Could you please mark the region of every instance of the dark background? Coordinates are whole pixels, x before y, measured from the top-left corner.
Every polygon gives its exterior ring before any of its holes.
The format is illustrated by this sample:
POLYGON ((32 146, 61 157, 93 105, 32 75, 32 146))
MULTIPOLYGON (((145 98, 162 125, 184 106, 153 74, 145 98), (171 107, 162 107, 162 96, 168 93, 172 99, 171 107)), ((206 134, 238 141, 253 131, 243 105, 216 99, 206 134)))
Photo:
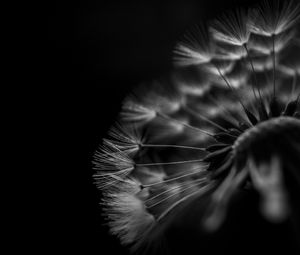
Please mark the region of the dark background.
POLYGON ((215 17, 222 12, 235 6, 246 6, 257 1, 211 0, 127 1, 104 1, 87 0, 83 1, 53 1, 47 6, 48 18, 48 34, 47 43, 44 48, 46 63, 41 86, 45 88, 45 98, 49 99, 50 109, 55 109, 52 117, 57 120, 53 128, 60 134, 57 146, 62 152, 63 163, 56 167, 60 171, 57 178, 64 175, 67 179, 61 182, 64 192, 58 195, 58 209, 54 209, 54 213, 60 220, 54 237, 67 251, 71 249, 82 254, 125 254, 117 240, 107 234, 107 228, 102 226, 103 221, 99 204, 100 194, 96 189, 92 179, 93 171, 91 161, 94 152, 109 128, 113 123, 120 108, 122 100, 127 93, 141 82, 156 78, 168 72, 172 67, 171 58, 174 45, 183 32, 195 23, 215 17))

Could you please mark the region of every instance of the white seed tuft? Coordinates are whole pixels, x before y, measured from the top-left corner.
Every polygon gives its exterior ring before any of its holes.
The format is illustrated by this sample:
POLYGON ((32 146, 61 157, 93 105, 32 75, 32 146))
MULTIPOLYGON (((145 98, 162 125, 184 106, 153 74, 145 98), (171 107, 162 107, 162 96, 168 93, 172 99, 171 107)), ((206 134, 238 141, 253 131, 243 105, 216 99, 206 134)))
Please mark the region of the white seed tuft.
POLYGON ((126 245, 134 243, 143 238, 155 223, 154 217, 146 211, 143 201, 139 199, 136 195, 137 189, 138 191, 138 187, 135 182, 119 185, 116 191, 112 191, 106 194, 105 195, 103 201, 104 209, 104 213, 108 220, 108 224, 110 228, 110 232, 120 238, 122 244, 126 245))
POLYGON ((238 11, 228 13, 213 22, 210 29, 213 37, 217 40, 230 44, 234 45, 241 46, 247 43, 249 39, 250 35, 250 31, 247 26, 248 18, 248 12, 241 10, 236 10, 238 11))
POLYGON ((286 31, 296 24, 299 19, 300 8, 299 4, 294 1, 266 0, 257 8, 252 10, 251 14, 251 18, 249 23, 249 27, 252 33, 268 36, 276 35, 286 31))
POLYGON ((182 41, 178 43, 174 50, 175 57, 174 58, 175 64, 181 66, 196 65, 210 62, 214 55, 215 50, 215 46, 212 41, 209 37, 209 35, 202 26, 196 26, 189 32, 185 35, 182 41))

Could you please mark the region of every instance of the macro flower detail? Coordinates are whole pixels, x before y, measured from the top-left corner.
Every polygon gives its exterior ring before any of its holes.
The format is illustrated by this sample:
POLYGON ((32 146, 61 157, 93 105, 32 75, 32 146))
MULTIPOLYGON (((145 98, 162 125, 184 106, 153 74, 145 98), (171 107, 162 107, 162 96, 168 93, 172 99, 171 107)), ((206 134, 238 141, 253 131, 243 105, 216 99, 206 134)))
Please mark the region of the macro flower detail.
POLYGON ((257 209, 263 219, 271 224, 278 224, 290 218, 296 219, 299 211, 297 200, 300 189, 300 89, 299 80, 300 68, 299 5, 294 1, 265 1, 249 10, 240 9, 226 13, 208 24, 195 27, 184 36, 176 45, 174 51, 174 70, 168 79, 158 79, 151 84, 142 84, 133 95, 125 99, 118 123, 113 126, 94 158, 96 183, 103 195, 101 205, 111 233, 117 236, 123 245, 130 247, 131 251, 140 254, 161 249, 167 241, 168 230, 187 212, 203 203, 194 227, 201 232, 215 233, 221 230, 231 208, 233 199, 236 195, 252 192, 259 196, 257 209))

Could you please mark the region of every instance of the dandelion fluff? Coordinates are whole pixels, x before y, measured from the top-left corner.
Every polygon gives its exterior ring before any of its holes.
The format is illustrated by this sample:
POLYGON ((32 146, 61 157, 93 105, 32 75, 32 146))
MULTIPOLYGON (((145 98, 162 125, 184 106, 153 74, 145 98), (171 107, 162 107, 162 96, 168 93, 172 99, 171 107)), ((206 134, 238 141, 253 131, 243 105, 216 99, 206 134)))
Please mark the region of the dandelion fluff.
POLYGON ((251 31, 247 28, 248 16, 248 12, 241 10, 237 10, 234 12, 229 12, 219 19, 215 20, 212 24, 211 29, 212 34, 215 39, 229 44, 241 46, 248 42, 250 35, 251 31))
POLYGON ((252 10, 251 17, 249 20, 249 30, 253 33, 268 36, 276 35, 286 31, 295 25, 299 20, 299 10, 300 12, 299 6, 296 1, 286 1, 276 0, 272 1, 268 0, 264 0, 261 5, 256 8, 252 10))
POLYGON ((107 193, 103 201, 104 211, 109 221, 109 225, 111 233, 116 235, 120 237, 121 243, 125 245, 137 240, 143 235, 144 235, 154 222, 154 217, 145 210, 145 206, 142 201, 137 196, 136 191, 136 187, 129 187, 136 184, 130 183, 123 184, 115 191, 107 193))

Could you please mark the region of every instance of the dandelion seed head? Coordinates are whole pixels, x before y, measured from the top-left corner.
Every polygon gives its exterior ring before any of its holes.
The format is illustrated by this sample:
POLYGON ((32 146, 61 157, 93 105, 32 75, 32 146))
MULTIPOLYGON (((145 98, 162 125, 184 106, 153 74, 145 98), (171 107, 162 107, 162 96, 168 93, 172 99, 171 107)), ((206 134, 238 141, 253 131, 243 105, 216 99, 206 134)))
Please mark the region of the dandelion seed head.
POLYGON ((233 197, 249 192, 257 193, 259 198, 253 209, 258 211, 263 219, 271 224, 279 224, 290 219, 293 215, 300 187, 298 166, 300 153, 300 88, 299 84, 300 64, 299 58, 300 46, 298 21, 299 5, 294 1, 283 2, 275 0, 274 2, 266 1, 250 10, 239 9, 225 14, 214 20, 206 27, 200 25, 193 28, 176 44, 174 51, 174 70, 166 77, 142 84, 130 97, 126 98, 120 117, 120 123, 115 125, 103 140, 103 144, 95 155, 96 184, 103 193, 103 210, 112 234, 117 235, 122 244, 130 246, 136 252, 154 246, 162 241, 183 214, 192 208, 201 205, 201 211, 189 228, 205 235, 213 235, 222 229, 227 221, 233 206, 233 197))

